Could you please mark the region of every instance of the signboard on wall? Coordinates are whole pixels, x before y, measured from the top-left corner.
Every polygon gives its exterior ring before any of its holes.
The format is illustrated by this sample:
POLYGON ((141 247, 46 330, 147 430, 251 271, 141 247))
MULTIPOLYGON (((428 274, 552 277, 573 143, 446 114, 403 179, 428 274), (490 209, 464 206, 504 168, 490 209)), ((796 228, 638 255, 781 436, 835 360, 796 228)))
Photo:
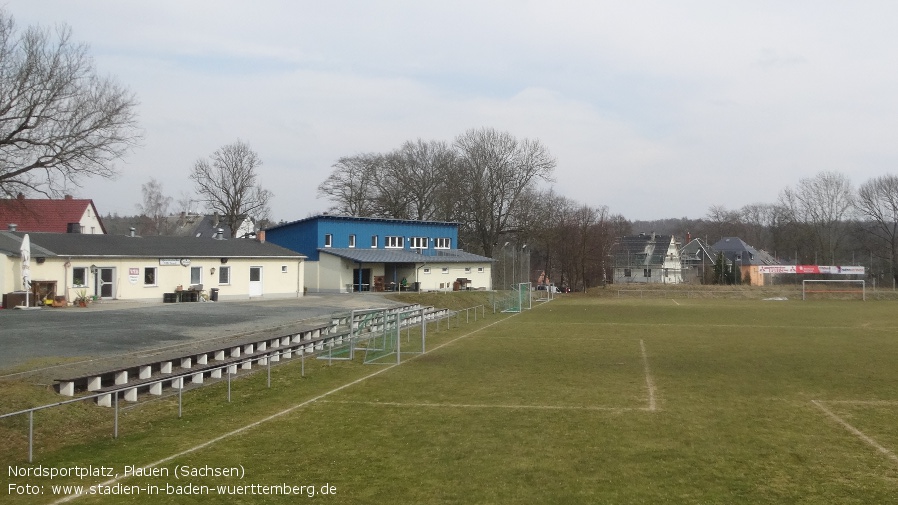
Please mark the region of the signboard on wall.
POLYGON ((131 285, 135 284, 139 281, 139 277, 140 269, 131 267, 127 270, 129 270, 129 281, 131 285))

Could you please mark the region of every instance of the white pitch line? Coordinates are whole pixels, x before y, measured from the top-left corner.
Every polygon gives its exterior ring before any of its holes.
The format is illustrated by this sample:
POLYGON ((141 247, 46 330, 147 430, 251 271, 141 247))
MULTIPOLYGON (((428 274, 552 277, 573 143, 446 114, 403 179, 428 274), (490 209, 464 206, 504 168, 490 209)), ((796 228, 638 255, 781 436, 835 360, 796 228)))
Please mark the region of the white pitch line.
MULTIPOLYGON (((400 364, 392 364, 375 372, 333 389, 327 392, 254 422, 214 438, 208 441, 144 466, 140 470, 147 470, 177 458, 210 446, 226 439, 301 408, 337 392, 350 387, 389 370, 400 364)), ((427 354, 453 343, 506 320, 507 317, 439 345, 428 351, 427 354)), ((85 495, 70 495, 50 503, 54 505, 64 503, 80 498, 85 495)), ((97 485, 99 486, 109 486, 127 477, 115 477, 97 485)), ((415 359, 423 355, 419 354, 403 362, 404 363, 415 359)))
POLYGON ((891 451, 881 445, 873 439, 856 428, 847 422, 827 408, 820 402, 813 400, 811 402, 822 411, 850 432, 895 462, 898 462, 898 457, 891 451))
POLYGON ((640 339, 640 345, 646 379, 646 383, 648 391, 648 411, 656 411, 655 387, 653 379, 650 371, 647 354, 644 342, 644 340, 640 339))
POLYGON ((465 404, 441 403, 386 402, 323 400, 321 403, 350 404, 355 404, 375 406, 383 406, 421 408, 455 408, 486 409, 557 410, 609 411, 620 412, 628 411, 649 410, 646 408, 607 407, 595 406, 575 406, 563 405, 559 406, 543 405, 524 405, 502 404, 465 404))
POLYGON ((671 299, 672 302, 678 306, 680 306, 680 305, 675 299, 671 299))
POLYGON ((898 401, 890 400, 827 400, 826 403, 831 404, 863 405, 876 406, 898 406, 898 401))

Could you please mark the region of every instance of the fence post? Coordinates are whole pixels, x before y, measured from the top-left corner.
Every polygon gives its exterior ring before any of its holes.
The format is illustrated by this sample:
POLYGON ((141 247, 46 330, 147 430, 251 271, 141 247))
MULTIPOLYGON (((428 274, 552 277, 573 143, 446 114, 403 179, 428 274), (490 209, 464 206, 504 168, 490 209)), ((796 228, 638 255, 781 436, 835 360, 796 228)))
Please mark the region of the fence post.
POLYGON ((30 464, 33 460, 33 415, 34 411, 32 409, 29 413, 29 439, 28 460, 30 464))
POLYGON ((304 363, 305 353, 305 349, 303 349, 303 353, 301 356, 301 377, 304 377, 304 363))
POLYGON ((225 372, 227 376, 227 400, 230 404, 231 400, 231 379, 230 366, 226 366, 225 368, 225 372))
POLYGON ((119 415, 118 400, 118 391, 116 391, 114 393, 115 412, 114 419, 114 438, 117 439, 118 437, 118 419, 119 415))
MULTIPOLYGON (((267 365, 267 387, 270 388, 271 386, 271 364, 272 360, 271 357, 269 357, 267 365)), ((275 353, 270 356, 273 356, 278 353, 275 353)))
POLYGON ((183 376, 178 379, 179 383, 178 394, 178 419, 182 418, 182 394, 184 386, 184 381, 183 376))

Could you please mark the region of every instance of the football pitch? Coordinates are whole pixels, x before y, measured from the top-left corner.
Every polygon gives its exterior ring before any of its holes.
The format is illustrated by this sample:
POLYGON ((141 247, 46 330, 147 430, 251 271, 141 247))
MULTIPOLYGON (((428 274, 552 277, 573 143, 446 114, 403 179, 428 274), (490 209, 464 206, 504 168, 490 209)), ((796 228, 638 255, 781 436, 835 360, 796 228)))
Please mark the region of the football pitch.
POLYGON ((602 503, 631 504, 894 503, 898 494, 898 328, 894 301, 628 300, 567 296, 515 315, 500 314, 430 334, 425 354, 416 354, 415 334, 404 334, 402 364, 316 363, 308 378, 302 380, 295 364, 277 367, 267 393, 261 376, 238 385, 233 406, 207 399, 221 394, 221 383, 185 395, 185 418, 178 420, 162 406, 171 399, 132 409, 122 421, 124 437, 58 449, 24 467, 113 467, 118 478, 7 478, 10 483, 40 485, 43 495, 25 496, 3 488, 13 503, 55 503, 66 498, 51 493, 51 484, 80 485, 99 494, 74 498, 69 503, 289 503, 308 500, 336 504, 602 503))

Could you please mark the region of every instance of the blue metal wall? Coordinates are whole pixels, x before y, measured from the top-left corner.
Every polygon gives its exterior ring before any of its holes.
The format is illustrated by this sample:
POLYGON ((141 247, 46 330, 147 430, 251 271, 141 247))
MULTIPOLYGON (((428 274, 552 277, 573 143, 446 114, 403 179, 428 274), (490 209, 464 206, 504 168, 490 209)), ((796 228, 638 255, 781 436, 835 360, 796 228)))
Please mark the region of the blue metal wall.
POLYGON ((371 249, 371 236, 378 236, 377 249, 385 249, 385 236, 404 236, 404 249, 410 249, 410 237, 428 237, 429 241, 427 252, 432 254, 435 244, 434 238, 450 238, 450 249, 457 249, 458 232, 456 223, 429 222, 356 218, 343 218, 336 216, 318 216, 311 218, 282 225, 266 230, 266 240, 281 246, 301 253, 307 256, 309 261, 319 261, 318 248, 325 248, 325 235, 332 234, 332 248, 349 248, 349 235, 356 235, 356 249, 371 249))

